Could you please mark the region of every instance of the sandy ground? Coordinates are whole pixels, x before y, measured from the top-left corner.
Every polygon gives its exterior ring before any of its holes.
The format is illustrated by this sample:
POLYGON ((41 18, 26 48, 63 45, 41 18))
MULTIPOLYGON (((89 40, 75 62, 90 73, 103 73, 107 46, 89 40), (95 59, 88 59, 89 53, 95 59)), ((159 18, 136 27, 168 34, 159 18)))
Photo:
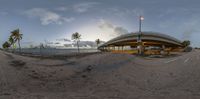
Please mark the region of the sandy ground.
POLYGON ((60 60, 52 59, 47 59, 33 58, 16 55, 0 51, 0 99, 200 99, 200 55, 200 51, 195 50, 191 52, 180 56, 165 58, 159 58, 137 57, 133 55, 123 54, 100 53, 100 54, 89 55, 84 57, 73 57, 60 60))

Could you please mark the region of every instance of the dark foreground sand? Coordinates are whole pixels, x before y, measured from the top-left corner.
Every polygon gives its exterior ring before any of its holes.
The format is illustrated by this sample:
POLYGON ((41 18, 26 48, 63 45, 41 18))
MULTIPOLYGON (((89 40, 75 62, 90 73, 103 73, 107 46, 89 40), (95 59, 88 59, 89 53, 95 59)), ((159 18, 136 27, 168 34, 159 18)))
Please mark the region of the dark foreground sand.
POLYGON ((200 78, 199 51, 194 51, 180 56, 168 58, 147 58, 137 57, 133 55, 104 53, 90 55, 83 57, 73 57, 60 60, 33 58, 16 55, 0 51, 0 99, 200 99, 200 78))

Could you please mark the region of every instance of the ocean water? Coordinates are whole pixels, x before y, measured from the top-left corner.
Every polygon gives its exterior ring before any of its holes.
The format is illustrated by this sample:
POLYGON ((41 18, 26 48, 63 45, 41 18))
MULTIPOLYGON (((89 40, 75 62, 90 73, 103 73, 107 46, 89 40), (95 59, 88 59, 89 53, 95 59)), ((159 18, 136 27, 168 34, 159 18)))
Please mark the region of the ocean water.
MULTIPOLYGON (((42 55, 67 55, 75 53, 78 53, 78 50, 76 49, 63 49, 49 48, 40 49, 38 48, 30 49, 32 48, 25 48, 20 50, 22 51, 20 52, 27 54, 42 55)), ((88 53, 97 52, 100 50, 94 49, 80 49, 80 53, 88 53)), ((18 48, 17 50, 16 48, 15 52, 19 52, 18 48)), ((12 51, 14 50, 10 50, 8 51, 12 51)))

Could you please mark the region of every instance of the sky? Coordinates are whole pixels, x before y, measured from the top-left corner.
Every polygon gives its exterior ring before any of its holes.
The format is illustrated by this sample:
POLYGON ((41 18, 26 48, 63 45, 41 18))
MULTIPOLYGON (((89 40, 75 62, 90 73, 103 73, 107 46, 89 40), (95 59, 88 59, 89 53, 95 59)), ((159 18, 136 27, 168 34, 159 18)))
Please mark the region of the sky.
POLYGON ((200 47, 200 6, 199 7, 200 1, 198 0, 0 0, 0 45, 7 40, 12 30, 19 28, 21 33, 23 34, 22 46, 38 44, 45 41, 51 42, 56 41, 62 39, 67 39, 71 40, 71 36, 73 32, 78 32, 82 35, 81 38, 82 41, 94 41, 98 38, 104 41, 107 41, 111 39, 120 35, 132 32, 138 31, 138 18, 140 15, 144 16, 144 20, 142 23, 142 31, 149 31, 158 32, 172 36, 180 40, 190 40, 193 47, 200 47))

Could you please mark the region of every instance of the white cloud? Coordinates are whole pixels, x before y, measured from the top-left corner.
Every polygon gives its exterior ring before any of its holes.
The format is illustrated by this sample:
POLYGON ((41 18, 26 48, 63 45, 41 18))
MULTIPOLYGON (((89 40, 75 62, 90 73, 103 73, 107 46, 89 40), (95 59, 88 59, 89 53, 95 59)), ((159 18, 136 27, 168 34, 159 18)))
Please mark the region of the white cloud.
MULTIPOLYGON (((78 32, 82 35, 81 38, 82 40, 95 41, 98 37, 100 40, 107 41, 116 37, 123 34, 128 33, 128 31, 122 27, 117 25, 115 25, 111 22, 107 20, 103 19, 99 19, 92 21, 87 24, 80 26, 82 27, 77 28, 74 32, 78 32)), ((65 37, 71 37, 71 34, 66 35, 68 36, 65 35, 65 37)))
POLYGON ((116 26, 111 23, 111 22, 101 19, 99 23, 99 28, 102 29, 102 30, 107 32, 107 34, 108 32, 110 37, 114 37, 128 33, 128 30, 120 26, 116 26))
POLYGON ((100 19, 99 26, 99 28, 104 29, 113 29, 114 28, 113 24, 110 23, 110 22, 103 20, 105 19, 100 19))
POLYGON ((70 39, 66 38, 58 38, 60 39, 56 39, 56 41, 68 42, 72 41, 70 39))
POLYGON ((55 24, 62 24, 64 22, 70 22, 74 20, 74 18, 70 17, 71 18, 63 17, 60 15, 54 12, 41 8, 34 8, 29 10, 28 10, 24 12, 25 14, 32 18, 32 17, 36 17, 40 19, 42 25, 55 24))
POLYGON ((94 2, 85 2, 87 3, 82 3, 74 5, 73 8, 76 12, 81 13, 87 12, 89 9, 98 4, 100 3, 94 2))

